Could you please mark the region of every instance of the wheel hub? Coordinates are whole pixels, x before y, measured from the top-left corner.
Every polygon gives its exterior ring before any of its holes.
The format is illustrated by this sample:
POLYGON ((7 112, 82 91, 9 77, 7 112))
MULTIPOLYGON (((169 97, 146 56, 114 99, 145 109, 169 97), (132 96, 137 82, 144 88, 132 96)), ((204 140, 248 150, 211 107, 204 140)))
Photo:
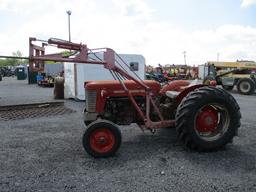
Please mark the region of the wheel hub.
POLYGON ((90 144, 93 150, 94 150, 99 153, 105 153, 109 151, 113 148, 115 142, 115 138, 113 134, 109 129, 105 128, 101 128, 96 130, 91 134, 90 139, 90 144))
POLYGON ((205 107, 204 107, 198 115, 196 119, 196 129, 200 132, 202 133, 213 132, 217 129, 218 121, 218 113, 213 107, 209 106, 205 107))
POLYGON ((250 89, 250 84, 246 82, 243 82, 241 86, 242 90, 245 92, 249 91, 250 89))
POLYGON ((100 137, 98 140, 98 144, 102 144, 102 145, 106 144, 106 138, 104 137, 100 137))

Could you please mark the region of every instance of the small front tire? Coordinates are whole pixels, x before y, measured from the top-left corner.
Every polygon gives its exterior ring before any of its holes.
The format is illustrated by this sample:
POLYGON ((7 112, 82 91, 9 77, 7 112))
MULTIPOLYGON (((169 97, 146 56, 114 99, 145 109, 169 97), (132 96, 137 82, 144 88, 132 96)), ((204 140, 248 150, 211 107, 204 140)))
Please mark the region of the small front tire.
POLYGON ((119 148, 121 144, 121 133, 118 127, 113 123, 109 121, 105 120, 97 120, 89 125, 85 131, 84 135, 83 136, 83 146, 86 152, 92 156, 96 158, 104 158, 112 156, 116 153, 119 148))

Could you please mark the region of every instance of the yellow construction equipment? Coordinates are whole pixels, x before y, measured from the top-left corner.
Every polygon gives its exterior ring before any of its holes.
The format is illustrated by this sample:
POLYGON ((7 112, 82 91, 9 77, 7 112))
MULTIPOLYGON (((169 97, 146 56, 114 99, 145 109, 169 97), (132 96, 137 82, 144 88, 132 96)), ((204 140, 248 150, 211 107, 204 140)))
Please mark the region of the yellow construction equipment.
POLYGON ((228 62, 224 62, 210 61, 205 64, 205 67, 207 75, 204 79, 204 84, 208 84, 211 80, 216 80, 216 81, 218 85, 222 85, 224 89, 228 90, 232 90, 234 86, 237 86, 237 90, 242 94, 249 95, 254 93, 256 86, 256 62, 252 61, 246 61, 228 62))

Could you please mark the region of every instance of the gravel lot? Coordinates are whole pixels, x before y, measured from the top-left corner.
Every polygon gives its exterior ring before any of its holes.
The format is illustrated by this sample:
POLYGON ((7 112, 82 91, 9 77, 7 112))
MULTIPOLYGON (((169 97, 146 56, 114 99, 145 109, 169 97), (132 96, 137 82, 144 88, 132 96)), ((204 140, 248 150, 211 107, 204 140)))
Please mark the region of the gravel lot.
MULTIPOLYGON (((82 118, 83 102, 77 102, 70 100, 65 100, 65 105, 77 112, 68 115, 11 121, 0 121, 0 191, 129 191, 256 191, 256 121, 255 114, 256 104, 255 99, 256 95, 250 96, 242 96, 233 91, 233 94, 241 107, 242 117, 242 125, 239 131, 239 136, 235 138, 234 142, 221 151, 208 153, 197 153, 184 149, 183 145, 177 142, 175 130, 162 129, 155 134, 144 133, 135 125, 121 127, 123 141, 120 149, 116 156, 108 159, 95 159, 86 154, 83 149, 81 140, 84 129, 82 118)), ((53 88, 41 88, 36 85, 28 85, 26 81, 18 81, 13 78, 4 78, 0 85, 0 105, 16 104, 49 101, 53 101, 53 88)))

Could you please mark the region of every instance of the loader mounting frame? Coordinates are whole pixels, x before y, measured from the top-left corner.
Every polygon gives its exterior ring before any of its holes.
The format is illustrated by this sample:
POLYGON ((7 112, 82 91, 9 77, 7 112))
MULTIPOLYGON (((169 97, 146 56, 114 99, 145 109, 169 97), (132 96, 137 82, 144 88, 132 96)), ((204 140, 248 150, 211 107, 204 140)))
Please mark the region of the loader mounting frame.
POLYGON ((51 38, 47 41, 34 38, 35 37, 29 37, 29 66, 32 71, 36 71, 40 70, 40 66, 43 66, 44 61, 65 62, 69 62, 85 64, 93 64, 102 65, 111 72, 114 78, 118 80, 121 85, 123 89, 127 94, 134 107, 138 113, 140 117, 145 123, 139 127, 146 128, 152 130, 165 127, 170 127, 175 125, 175 120, 165 120, 160 112, 160 111, 153 98, 153 94, 151 88, 146 85, 138 76, 135 77, 131 75, 117 62, 115 58, 118 57, 123 63, 127 65, 121 57, 113 50, 109 48, 104 48, 90 49, 84 44, 80 43, 80 44, 58 39, 51 38), (143 112, 129 90, 126 86, 123 80, 125 79, 134 81, 138 85, 144 89, 146 94, 146 110, 147 111, 143 112), (64 52, 59 53, 49 54, 45 54, 45 46, 54 46, 58 48, 71 51, 69 56, 62 53, 64 52), (104 59, 102 60, 93 60, 88 57, 88 53, 99 53, 99 52, 103 53, 104 59), (157 114, 159 121, 153 122, 150 118, 150 114, 151 110, 154 110, 157 114), (42 42, 41 46, 35 44, 35 42, 42 42), (151 109, 152 105, 153 109, 151 109))

